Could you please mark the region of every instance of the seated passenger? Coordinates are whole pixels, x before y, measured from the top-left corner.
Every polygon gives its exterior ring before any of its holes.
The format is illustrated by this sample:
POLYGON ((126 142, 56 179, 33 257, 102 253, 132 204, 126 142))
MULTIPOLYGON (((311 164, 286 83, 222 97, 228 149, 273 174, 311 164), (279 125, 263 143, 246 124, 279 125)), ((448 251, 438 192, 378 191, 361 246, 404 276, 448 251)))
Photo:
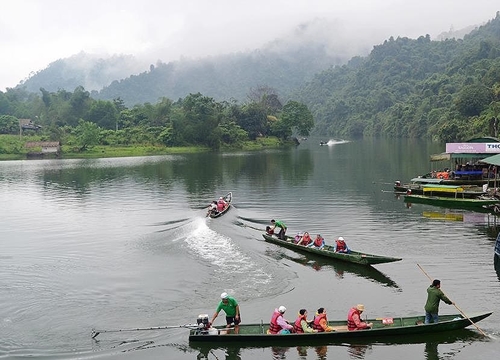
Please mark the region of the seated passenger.
POLYGON ((217 202, 217 209, 219 212, 224 210, 226 208, 227 204, 225 200, 224 200, 221 196, 217 202))
POLYGON ((319 332, 330 332, 334 331, 334 329, 328 325, 327 315, 326 314, 326 310, 322 307, 317 310, 317 312, 313 322, 313 329, 317 330, 319 332))
POLYGON ((304 232, 304 235, 303 235, 301 240, 296 244, 300 245, 307 246, 311 243, 312 243, 312 240, 308 232, 304 232))
POLYGON ((314 248, 321 249, 325 246, 325 243, 324 238, 322 238, 320 234, 318 234, 315 239, 309 246, 314 248))
POLYGON ((303 234, 299 232, 299 233, 296 234, 294 240, 297 245, 301 240, 303 235, 303 234))
POLYGON ((288 334, 292 332, 294 327, 285 319, 284 319, 283 315, 286 311, 285 306, 281 306, 277 309, 275 309, 270 322, 270 327, 268 331, 271 334, 288 334))
POLYGON ((299 311, 299 315, 294 324, 294 332, 297 333, 314 333, 318 332, 318 331, 309 326, 309 322, 307 320, 307 311, 306 309, 302 309, 299 311))
POLYGON ((217 210, 217 201, 214 200, 209 206, 208 208, 207 215, 208 217, 211 214, 215 215, 218 211, 217 210))
POLYGON ((364 306, 363 304, 359 304, 356 306, 351 308, 348 314, 347 321, 348 330, 350 331, 368 329, 372 327, 374 323, 370 323, 362 322, 361 319, 361 314, 364 310, 364 306))
POLYGON ((266 234, 269 235, 274 235, 274 231, 270 226, 266 226, 266 234))
POLYGON ((347 245, 343 237, 339 237, 335 242, 335 252, 342 253, 350 253, 350 250, 347 245))

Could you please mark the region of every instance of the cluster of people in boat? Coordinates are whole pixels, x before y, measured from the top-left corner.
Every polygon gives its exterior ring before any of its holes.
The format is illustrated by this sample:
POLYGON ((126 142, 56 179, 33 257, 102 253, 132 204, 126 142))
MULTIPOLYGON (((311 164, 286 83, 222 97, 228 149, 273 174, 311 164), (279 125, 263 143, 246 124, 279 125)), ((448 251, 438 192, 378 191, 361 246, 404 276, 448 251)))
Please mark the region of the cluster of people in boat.
MULTIPOLYGON (((270 334, 310 333, 327 332, 332 332, 338 330, 345 330, 345 327, 336 329, 328 324, 327 313, 325 307, 320 307, 311 321, 307 319, 308 313, 306 309, 300 309, 297 318, 292 322, 285 319, 284 315, 287 309, 282 305, 273 311, 267 333, 270 334)), ((226 320, 227 328, 234 328, 235 333, 239 333, 239 325, 241 322, 241 314, 239 305, 236 299, 224 291, 221 295, 221 300, 211 320, 206 326, 210 327, 218 316, 220 311, 224 311, 226 315, 226 320)), ((352 331, 372 328, 373 324, 361 321, 361 315, 365 308, 363 304, 358 304, 350 309, 347 316, 347 330, 352 331)))
POLYGON ((228 204, 224 199, 225 198, 221 197, 217 200, 215 200, 209 205, 208 209, 207 216, 212 215, 216 215, 216 214, 221 212, 227 208, 228 204))
MULTIPOLYGON (((314 239, 312 239, 308 231, 297 233, 294 238, 294 243, 298 245, 315 248, 320 250, 324 248, 326 244, 324 238, 318 233, 314 239)), ((272 226, 266 226, 266 233, 269 235, 276 235, 275 231, 276 227, 280 229, 277 235, 278 238, 284 240, 286 239, 286 232, 287 228, 285 224, 281 221, 272 219, 271 222, 272 226)), ((344 238, 341 236, 335 240, 335 252, 344 253, 350 253, 350 250, 346 243, 344 238)))
MULTIPOLYGON (((270 323, 268 334, 279 334, 302 333, 332 332, 337 330, 334 327, 330 326, 328 322, 326 309, 322 307, 318 309, 313 319, 308 321, 307 317, 308 313, 306 309, 300 309, 297 317, 294 322, 290 322, 283 317, 287 309, 283 305, 273 311, 270 323)), ((366 323, 361 320, 361 315, 364 310, 364 304, 358 304, 350 309, 347 316, 347 330, 350 331, 368 329, 372 327, 374 323, 366 323)))

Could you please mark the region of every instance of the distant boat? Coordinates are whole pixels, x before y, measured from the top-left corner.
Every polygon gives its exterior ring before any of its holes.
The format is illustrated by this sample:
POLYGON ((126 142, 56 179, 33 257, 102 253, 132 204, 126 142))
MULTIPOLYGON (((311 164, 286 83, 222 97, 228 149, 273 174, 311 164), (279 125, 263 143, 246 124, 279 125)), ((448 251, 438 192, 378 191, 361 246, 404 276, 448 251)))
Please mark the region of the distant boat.
POLYGON ((449 208, 469 209, 471 210, 487 212, 492 211, 489 207, 497 205, 500 203, 500 199, 492 197, 487 197, 465 198, 463 188, 460 186, 444 185, 432 185, 430 184, 423 187, 423 195, 414 195, 410 192, 404 196, 404 203, 418 203, 444 207, 449 208), (434 196, 434 192, 442 193, 447 192, 454 197, 434 196))
POLYGON ((457 186, 461 188, 460 192, 463 198, 475 198, 479 196, 487 194, 487 185, 465 185, 467 184, 459 185, 447 185, 443 184, 443 179, 427 179, 415 178, 408 184, 403 184, 399 181, 395 181, 394 190, 397 193, 410 193, 414 195, 424 195, 424 188, 428 188, 432 186, 433 190, 433 194, 446 197, 455 197, 456 191, 449 189, 457 189, 457 186))
POLYGON ((208 211, 210 212, 206 215, 209 216, 211 218, 217 218, 225 214, 230 209, 232 200, 232 192, 230 192, 223 197, 224 200, 227 204, 225 208, 221 211, 208 211))

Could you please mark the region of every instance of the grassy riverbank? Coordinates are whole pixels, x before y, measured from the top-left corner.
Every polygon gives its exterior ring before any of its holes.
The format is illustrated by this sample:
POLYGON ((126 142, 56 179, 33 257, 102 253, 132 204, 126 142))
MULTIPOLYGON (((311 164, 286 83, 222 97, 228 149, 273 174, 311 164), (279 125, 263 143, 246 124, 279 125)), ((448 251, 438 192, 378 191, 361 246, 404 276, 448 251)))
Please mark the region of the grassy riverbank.
MULTIPOLYGON (((62 145, 60 158, 67 159, 90 158, 123 157, 147 156, 173 154, 192 153, 211 151, 209 148, 199 146, 177 147, 168 147, 160 145, 142 145, 120 146, 103 146, 105 145, 94 146, 84 151, 78 151, 77 147, 66 145, 62 145)), ((0 160, 22 160, 28 158, 28 150, 25 146, 25 142, 38 141, 44 141, 38 137, 35 136, 19 138, 19 136, 9 135, 0 135, 0 160)), ((249 141, 234 147, 224 146, 220 151, 233 151, 242 150, 244 151, 257 150, 268 148, 276 148, 284 145, 277 138, 271 137, 259 138, 254 141, 249 141)), ((49 154, 47 158, 54 157, 49 154)))

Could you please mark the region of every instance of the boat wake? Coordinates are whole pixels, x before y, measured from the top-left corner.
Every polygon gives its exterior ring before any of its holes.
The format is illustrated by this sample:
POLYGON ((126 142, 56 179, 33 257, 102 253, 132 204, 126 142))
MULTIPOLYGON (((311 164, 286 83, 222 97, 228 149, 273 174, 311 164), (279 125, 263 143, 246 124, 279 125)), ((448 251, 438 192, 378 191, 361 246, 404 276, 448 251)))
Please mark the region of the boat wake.
POLYGON ((207 223, 207 219, 197 218, 190 225, 191 230, 185 241, 190 251, 210 265, 213 276, 210 276, 210 285, 213 289, 218 287, 214 282, 219 283, 219 288, 224 288, 227 292, 232 292, 237 289, 228 289, 226 284, 238 284, 238 292, 245 291, 254 291, 263 285, 271 282, 272 276, 263 270, 261 266, 254 262, 252 258, 242 252, 238 245, 229 237, 219 233, 209 228, 207 223), (245 277, 245 282, 240 281, 245 277), (246 276, 251 273, 251 277, 246 276))
POLYGON ((321 140, 320 145, 324 145, 331 146, 341 144, 348 143, 349 141, 342 139, 331 139, 326 142, 322 141, 321 140))

